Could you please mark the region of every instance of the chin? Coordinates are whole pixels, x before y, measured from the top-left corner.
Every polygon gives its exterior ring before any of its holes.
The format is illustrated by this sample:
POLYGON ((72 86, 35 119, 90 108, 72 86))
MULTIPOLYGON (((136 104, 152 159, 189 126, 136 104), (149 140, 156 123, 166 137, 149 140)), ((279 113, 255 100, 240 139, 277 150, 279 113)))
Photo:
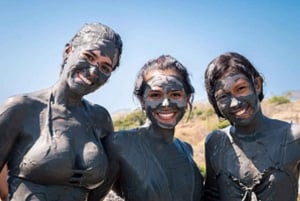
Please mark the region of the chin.
POLYGON ((246 126, 250 124, 251 122, 251 120, 249 119, 236 119, 233 121, 235 125, 240 126, 246 126))
POLYGON ((175 122, 170 122, 172 123, 168 122, 163 122, 159 121, 158 124, 159 127, 166 129, 174 129, 177 123, 175 122))

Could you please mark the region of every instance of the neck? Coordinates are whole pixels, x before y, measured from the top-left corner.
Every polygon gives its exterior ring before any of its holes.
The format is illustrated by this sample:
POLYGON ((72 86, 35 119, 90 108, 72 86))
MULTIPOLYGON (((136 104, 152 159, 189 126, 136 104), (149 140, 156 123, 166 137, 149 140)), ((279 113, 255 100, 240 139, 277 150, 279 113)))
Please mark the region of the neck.
POLYGON ((264 128, 265 130, 267 123, 268 119, 262 112, 260 108, 259 110, 256 114, 251 121, 251 122, 246 125, 234 125, 232 128, 234 133, 240 135, 248 135, 246 136, 252 135, 256 135, 254 134, 261 132, 264 128))
POLYGON ((72 92, 66 84, 59 82, 52 87, 53 104, 54 103, 58 105, 63 105, 67 107, 69 107, 80 106, 82 103, 82 96, 79 96, 79 95, 72 92))
POLYGON ((174 138, 174 134, 175 128, 169 129, 162 128, 156 125, 150 124, 149 130, 150 136, 161 140, 162 141, 167 142, 165 143, 170 143, 172 142, 174 138))

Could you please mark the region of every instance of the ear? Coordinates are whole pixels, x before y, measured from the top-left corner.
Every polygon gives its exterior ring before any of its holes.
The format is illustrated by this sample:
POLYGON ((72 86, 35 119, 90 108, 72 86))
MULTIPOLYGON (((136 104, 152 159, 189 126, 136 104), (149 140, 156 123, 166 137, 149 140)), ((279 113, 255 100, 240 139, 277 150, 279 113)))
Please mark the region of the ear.
POLYGON ((72 50, 72 47, 68 42, 65 46, 64 52, 67 56, 72 50))
POLYGON ((255 84, 254 82, 255 86, 255 89, 257 94, 260 94, 262 89, 262 78, 260 77, 256 77, 255 80, 255 84))

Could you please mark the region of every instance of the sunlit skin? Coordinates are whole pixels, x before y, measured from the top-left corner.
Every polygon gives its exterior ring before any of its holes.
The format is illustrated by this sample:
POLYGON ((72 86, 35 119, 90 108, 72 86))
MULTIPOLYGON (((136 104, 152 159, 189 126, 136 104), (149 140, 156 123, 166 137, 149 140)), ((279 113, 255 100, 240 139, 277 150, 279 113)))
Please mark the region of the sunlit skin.
POLYGON ((7 169, 6 164, 1 171, 0 174, 0 200, 5 201, 7 200, 8 196, 8 188, 6 180, 7 180, 7 169))
POLYGON ((260 82, 255 89, 252 83, 244 74, 238 73, 226 73, 216 84, 215 97, 218 107, 220 111, 224 116, 226 118, 236 126, 245 126, 251 122, 258 112, 260 108, 260 104, 257 98, 257 94, 259 94, 260 90, 260 82))
POLYGON ((173 73, 161 71, 161 75, 155 75, 156 71, 149 73, 144 77, 147 81, 147 86, 145 90, 142 102, 143 102, 143 106, 147 113, 148 118, 150 119, 153 125, 157 125, 162 128, 174 128, 183 116, 184 115, 188 100, 183 85, 178 76, 173 73))

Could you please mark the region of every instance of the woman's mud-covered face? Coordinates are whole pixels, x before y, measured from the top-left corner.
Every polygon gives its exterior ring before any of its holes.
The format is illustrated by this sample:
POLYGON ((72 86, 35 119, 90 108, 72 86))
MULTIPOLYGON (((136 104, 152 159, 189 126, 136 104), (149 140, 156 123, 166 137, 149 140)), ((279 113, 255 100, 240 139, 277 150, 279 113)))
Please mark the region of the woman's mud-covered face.
POLYGON ((162 128, 173 129, 181 119, 185 112, 188 102, 188 98, 184 89, 184 86, 181 80, 179 75, 175 72, 170 70, 164 71, 160 70, 156 70, 148 73, 145 77, 146 83, 144 94, 142 98, 142 103, 143 107, 146 111, 147 116, 152 123, 162 128))
POLYGON ((215 98, 218 108, 225 118, 234 124, 239 125, 246 125, 251 122, 257 112, 259 108, 259 101, 254 85, 244 74, 240 73, 233 72, 231 73, 226 73, 221 79, 216 82, 215 94, 215 98))
POLYGON ((82 96, 90 93, 94 91, 106 83, 110 76, 112 71, 113 71, 112 60, 113 55, 108 55, 103 52, 103 44, 94 44, 92 45, 82 45, 70 50, 67 61, 64 66, 60 79, 65 79, 70 89, 77 94, 82 96))

